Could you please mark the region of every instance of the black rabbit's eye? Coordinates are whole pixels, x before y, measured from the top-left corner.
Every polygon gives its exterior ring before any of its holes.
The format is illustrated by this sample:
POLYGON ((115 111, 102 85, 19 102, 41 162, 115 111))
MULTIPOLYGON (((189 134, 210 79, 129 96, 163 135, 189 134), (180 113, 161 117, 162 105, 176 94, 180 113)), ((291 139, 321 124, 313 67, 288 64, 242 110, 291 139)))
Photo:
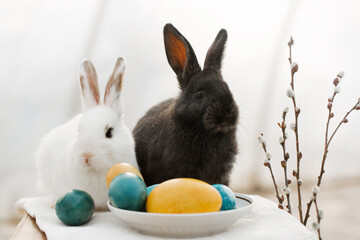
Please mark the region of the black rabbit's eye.
POLYGON ((112 132, 113 128, 111 127, 107 129, 106 134, 105 133, 106 138, 112 138, 112 132))
POLYGON ((196 97, 199 98, 203 98, 205 93, 204 92, 203 90, 198 90, 196 94, 196 97))

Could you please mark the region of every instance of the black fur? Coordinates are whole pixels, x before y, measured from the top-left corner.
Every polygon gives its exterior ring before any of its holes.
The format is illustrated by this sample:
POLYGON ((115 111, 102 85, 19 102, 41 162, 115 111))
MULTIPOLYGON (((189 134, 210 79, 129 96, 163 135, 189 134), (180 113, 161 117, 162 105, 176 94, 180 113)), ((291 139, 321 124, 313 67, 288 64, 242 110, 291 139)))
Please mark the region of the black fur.
POLYGON ((226 31, 222 29, 217 36, 207 54, 203 70, 201 70, 193 50, 189 43, 170 23, 164 27, 164 36, 166 53, 170 65, 176 73, 181 90, 180 95, 176 98, 165 101, 150 109, 139 121, 133 132, 136 144, 136 155, 140 170, 147 185, 159 183, 172 178, 186 177, 199 179, 212 184, 219 183, 228 185, 229 177, 237 152, 236 129, 238 118, 238 108, 227 85, 223 80, 221 74, 221 62, 227 37, 226 31), (179 49, 186 49, 186 62, 183 62, 181 56, 185 56, 179 49), (174 43, 181 45, 173 47, 174 43), (175 56, 172 54, 180 54, 175 56))

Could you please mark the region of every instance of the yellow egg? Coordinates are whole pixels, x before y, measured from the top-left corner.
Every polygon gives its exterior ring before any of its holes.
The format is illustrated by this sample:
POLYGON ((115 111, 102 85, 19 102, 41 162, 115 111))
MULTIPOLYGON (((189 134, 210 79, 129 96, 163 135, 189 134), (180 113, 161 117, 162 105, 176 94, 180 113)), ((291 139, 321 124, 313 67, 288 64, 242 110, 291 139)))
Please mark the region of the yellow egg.
POLYGON ((108 188, 110 184, 113 179, 120 174, 127 172, 133 173, 140 177, 143 181, 144 180, 141 174, 138 169, 127 163, 118 163, 109 168, 109 169, 106 175, 106 183, 108 188))
POLYGON ((200 180, 188 178, 178 178, 166 181, 160 184, 152 190, 148 197, 146 204, 146 208, 147 212, 158 213, 195 213, 214 212, 219 211, 222 205, 222 198, 219 192, 212 186, 200 180))

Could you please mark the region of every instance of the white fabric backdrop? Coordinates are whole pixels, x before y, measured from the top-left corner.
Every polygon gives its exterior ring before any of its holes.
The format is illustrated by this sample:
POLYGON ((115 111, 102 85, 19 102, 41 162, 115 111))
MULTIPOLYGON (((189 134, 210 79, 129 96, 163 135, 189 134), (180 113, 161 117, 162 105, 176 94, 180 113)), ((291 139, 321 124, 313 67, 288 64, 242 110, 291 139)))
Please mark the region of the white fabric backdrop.
MULTIPOLYGON (((240 122, 238 134, 240 152, 231 185, 240 191, 248 186, 270 184, 267 170, 262 165, 264 157, 256 138, 261 131, 265 133, 272 156, 280 157, 281 149, 278 143, 280 132, 276 124, 280 119, 283 108, 291 104, 285 93, 289 85, 288 42, 290 34, 296 39, 292 57, 299 65, 299 71, 296 75, 297 100, 301 108, 300 123, 300 144, 303 155, 303 172, 305 181, 314 181, 320 167, 327 110, 327 98, 333 91, 332 80, 340 70, 345 70, 345 77, 341 84, 342 90, 335 105, 335 123, 340 119, 360 95, 360 76, 358 59, 360 36, 360 2, 354 1, 185 1, 120 1, 82 0, 78 1, 4 0, 0 2, 0 117, 0 184, 2 195, 0 199, 0 219, 13 214, 13 205, 17 198, 39 195, 35 190, 36 174, 34 164, 34 154, 38 141, 47 131, 64 122, 81 109, 77 76, 79 62, 86 57, 92 60, 97 70, 102 91, 118 56, 122 56, 126 63, 126 73, 124 82, 123 95, 126 123, 131 129, 150 106, 179 93, 175 76, 167 62, 163 45, 162 27, 168 22, 173 23, 191 43, 201 64, 209 47, 220 28, 227 29, 229 36, 223 67, 224 78, 228 83, 240 108, 240 122)), ((328 158, 326 178, 356 177, 360 174, 359 149, 360 136, 359 131, 360 114, 355 112, 333 141, 328 158)), ((280 166, 275 171, 280 173, 280 166)))

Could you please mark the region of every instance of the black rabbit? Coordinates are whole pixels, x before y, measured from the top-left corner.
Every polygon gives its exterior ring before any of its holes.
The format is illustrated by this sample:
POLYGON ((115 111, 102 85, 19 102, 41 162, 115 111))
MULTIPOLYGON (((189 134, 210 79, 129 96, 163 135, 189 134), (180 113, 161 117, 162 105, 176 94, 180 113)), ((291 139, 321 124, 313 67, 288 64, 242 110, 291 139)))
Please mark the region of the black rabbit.
POLYGON ((167 24, 164 28, 164 39, 167 58, 170 65, 176 74, 181 91, 178 97, 163 102, 150 109, 139 121, 133 131, 136 144, 135 150, 139 167, 147 185, 157 184, 172 178, 186 177, 199 179, 212 184, 219 183, 228 185, 229 177, 237 152, 236 130, 238 119, 238 109, 228 86, 223 80, 221 73, 221 63, 227 37, 227 31, 222 28, 207 53, 203 71, 199 66, 196 56, 190 44, 173 25, 167 24))

